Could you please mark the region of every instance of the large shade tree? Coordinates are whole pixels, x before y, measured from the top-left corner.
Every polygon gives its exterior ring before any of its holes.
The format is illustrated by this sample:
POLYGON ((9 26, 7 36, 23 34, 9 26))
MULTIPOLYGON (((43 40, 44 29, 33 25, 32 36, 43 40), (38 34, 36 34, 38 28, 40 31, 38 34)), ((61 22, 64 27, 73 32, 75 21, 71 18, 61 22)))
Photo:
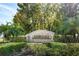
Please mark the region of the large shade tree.
POLYGON ((61 24, 62 18, 62 13, 60 12, 61 8, 61 4, 30 4, 26 3, 28 4, 24 3, 19 3, 18 5, 19 7, 18 12, 15 16, 13 20, 15 24, 16 22, 16 24, 19 23, 21 25, 26 32, 27 33, 28 33, 35 30, 41 29, 45 29, 53 31, 56 31, 57 27, 59 27, 59 24, 61 24))

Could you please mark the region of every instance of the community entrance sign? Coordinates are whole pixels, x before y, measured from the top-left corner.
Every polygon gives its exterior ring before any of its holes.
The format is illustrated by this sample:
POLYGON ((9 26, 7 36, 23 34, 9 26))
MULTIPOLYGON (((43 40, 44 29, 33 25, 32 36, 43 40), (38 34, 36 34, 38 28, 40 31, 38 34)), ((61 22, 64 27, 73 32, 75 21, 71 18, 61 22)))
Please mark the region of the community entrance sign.
POLYGON ((26 40, 30 42, 34 42, 45 43, 53 41, 54 32, 49 31, 45 30, 37 30, 35 31, 34 31, 26 35, 26 40))

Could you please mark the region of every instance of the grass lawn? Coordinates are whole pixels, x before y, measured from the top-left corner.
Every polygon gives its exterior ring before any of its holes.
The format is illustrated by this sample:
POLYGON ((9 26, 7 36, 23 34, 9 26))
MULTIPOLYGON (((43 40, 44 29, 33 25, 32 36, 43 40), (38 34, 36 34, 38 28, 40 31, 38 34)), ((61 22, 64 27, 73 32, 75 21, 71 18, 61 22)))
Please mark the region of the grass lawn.
POLYGON ((3 42, 3 40, 4 39, 0 38, 0 42, 3 42))
POLYGON ((6 43, 8 41, 3 38, 0 38, 0 43, 3 44, 1 43, 6 43))

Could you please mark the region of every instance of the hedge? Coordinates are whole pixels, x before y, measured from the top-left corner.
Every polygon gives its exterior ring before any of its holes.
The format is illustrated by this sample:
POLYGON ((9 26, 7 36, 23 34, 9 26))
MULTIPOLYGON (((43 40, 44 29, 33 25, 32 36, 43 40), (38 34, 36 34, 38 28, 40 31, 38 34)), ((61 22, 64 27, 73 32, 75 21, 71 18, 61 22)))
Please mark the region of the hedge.
POLYGON ((46 43, 42 44, 44 43, 39 44, 41 43, 32 44, 28 44, 28 48, 24 49, 26 50, 23 55, 27 55, 38 56, 49 56, 60 55, 64 55, 61 53, 61 49, 62 50, 65 48, 66 44, 62 43, 54 42, 52 43, 46 43), (29 52, 31 53, 26 53, 29 52))
POLYGON ((12 55, 13 53, 20 52, 21 51, 21 47, 22 48, 27 44, 24 42, 12 42, 10 43, 1 44, 0 47, 0 55, 5 56, 12 55))
POLYGON ((79 56, 79 43, 62 43, 55 42, 46 44, 49 48, 49 50, 47 50, 47 55, 50 56, 79 56))
POLYGON ((79 43, 79 37, 74 38, 72 35, 63 35, 65 34, 61 35, 55 34, 54 37, 54 41, 57 42, 70 43, 79 43))
MULTIPOLYGON (((45 43, 45 44, 35 44, 33 45, 33 44, 27 48, 29 48, 30 51, 29 51, 31 54, 29 54, 29 55, 34 55, 34 56, 79 56, 79 43, 68 43, 68 44, 67 43, 51 42, 51 43, 45 43), (31 52, 32 52, 32 53, 31 52)), ((25 53, 27 53, 25 52, 25 53)), ((27 49, 26 49, 27 50, 27 49)), ((27 54, 28 55, 28 54, 27 54)))
POLYGON ((10 56, 10 55, 16 55, 16 54, 13 54, 17 52, 22 52, 22 49, 24 52, 21 54, 22 56, 32 55, 32 56, 79 56, 79 43, 59 43, 59 42, 44 43, 44 44, 43 43, 42 44, 37 43, 37 44, 32 44, 30 43, 30 44, 26 44, 26 42, 11 42, 11 43, 5 43, 5 44, 2 44, 0 45, 0 55, 2 55, 2 56, 10 56), (24 49, 24 50, 23 49, 24 49))
POLYGON ((10 37, 11 40, 9 41, 16 42, 26 42, 26 37, 10 37))
POLYGON ((38 56, 45 56, 46 54, 46 52, 48 48, 45 44, 35 44, 31 46, 28 46, 32 49, 29 50, 32 50, 33 55, 38 56))

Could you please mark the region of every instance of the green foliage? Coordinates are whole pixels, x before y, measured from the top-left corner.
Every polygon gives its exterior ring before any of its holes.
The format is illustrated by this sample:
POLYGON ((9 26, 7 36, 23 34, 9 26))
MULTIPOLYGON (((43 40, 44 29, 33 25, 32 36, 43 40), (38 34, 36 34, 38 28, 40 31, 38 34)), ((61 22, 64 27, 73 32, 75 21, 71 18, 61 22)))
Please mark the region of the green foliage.
POLYGON ((32 55, 33 56, 34 55, 34 56, 79 56, 79 43, 59 43, 59 42, 51 42, 51 43, 40 44, 41 43, 31 44, 31 43, 30 44, 26 44, 26 42, 17 42, 17 43, 15 43, 13 42, 13 43, 5 43, 5 44, 3 44, 0 46, 0 55, 4 55, 7 56, 7 55, 17 55, 13 53, 21 52, 22 51, 23 53, 21 55, 23 55, 23 56, 26 55, 27 56, 27 55, 32 55), (24 52, 22 50, 23 50, 24 47, 24 52), (21 49, 22 49, 22 50, 21 49))
POLYGON ((61 10, 60 6, 61 8, 61 4, 33 4, 27 3, 29 4, 23 3, 22 4, 20 3, 19 2, 18 7, 19 7, 18 12, 15 16, 13 20, 13 21, 16 25, 18 22, 21 26, 26 32, 27 33, 28 33, 35 30, 41 29, 45 29, 53 31, 55 31, 59 25, 62 20, 62 11, 60 14, 60 8, 61 10))
POLYGON ((0 34, 2 34, 5 39, 10 40, 10 37, 13 37, 24 34, 23 29, 20 27, 22 26, 20 26, 17 24, 18 25, 12 24, 10 26, 8 22, 6 25, 1 25, 0 28, 0 34))
POLYGON ((66 45, 65 43, 53 42, 49 43, 46 43, 46 47, 47 46, 51 48, 55 48, 54 47, 60 48, 66 45))
POLYGON ((54 41, 57 42, 70 43, 79 43, 79 37, 74 38, 73 35, 61 35, 55 34, 54 37, 54 41))
POLYGON ((46 45, 42 44, 37 43, 39 44, 35 44, 31 46, 30 47, 34 55, 41 56, 45 56, 46 54, 46 52, 48 48, 46 45))
POLYGON ((15 42, 26 42, 26 38, 24 37, 10 37, 10 41, 15 42))
POLYGON ((50 45, 46 45, 51 48, 47 51, 47 55, 50 55, 50 56, 78 56, 79 55, 79 47, 78 47, 79 45, 78 43, 68 43, 67 45, 66 43, 57 43, 58 42, 50 43, 50 45), (51 46, 51 47, 50 47, 51 46))
POLYGON ((50 56, 59 56, 63 55, 64 52, 61 51, 65 48, 66 44, 62 43, 54 42, 52 42, 45 45, 50 48, 47 50, 47 55, 50 56), (62 52, 62 53, 61 54, 61 52, 62 52))
MULTIPOLYGON (((67 44, 67 48, 66 46, 64 53, 65 51, 65 55, 75 56, 79 56, 79 44, 77 43, 71 43, 67 44), (66 52, 66 50, 67 50, 67 51, 66 52)), ((63 52, 63 51, 62 50, 62 52, 63 52)))
POLYGON ((55 42, 64 42, 61 40, 63 40, 62 36, 63 38, 63 35, 59 35, 55 34, 53 39, 54 39, 55 42))
POLYGON ((20 52, 21 50, 26 44, 25 42, 16 42, 18 43, 14 42, 10 42, 12 43, 6 43, 1 45, 0 48, 0 55, 3 55, 1 56, 6 55, 4 56, 10 55, 17 52, 20 52))
MULTIPOLYGON (((54 42, 50 42, 52 43, 44 44, 33 44, 35 45, 32 44, 31 46, 28 46, 28 48, 31 47, 30 48, 29 51, 30 49, 30 53, 33 53, 31 55, 45 56, 79 56, 79 44, 77 43, 64 43, 54 42)), ((25 53, 26 53, 26 52, 25 51, 25 53)), ((28 55, 28 54, 27 53, 27 55, 28 55)), ((29 53, 29 55, 30 55, 30 54, 29 53)))

